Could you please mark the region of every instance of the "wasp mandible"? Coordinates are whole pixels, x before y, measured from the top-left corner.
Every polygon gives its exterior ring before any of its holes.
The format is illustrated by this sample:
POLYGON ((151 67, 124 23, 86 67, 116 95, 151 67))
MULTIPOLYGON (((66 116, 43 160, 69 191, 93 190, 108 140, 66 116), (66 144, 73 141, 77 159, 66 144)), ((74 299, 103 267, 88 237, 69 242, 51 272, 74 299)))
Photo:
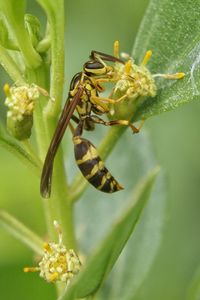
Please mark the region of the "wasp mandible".
POLYGON ((68 97, 59 120, 49 147, 45 160, 42 172, 40 189, 41 195, 45 198, 49 198, 51 193, 51 185, 54 159, 57 151, 66 129, 71 120, 78 124, 74 131, 73 136, 74 150, 76 162, 83 175, 94 187, 103 192, 112 193, 124 188, 120 185, 106 168, 95 147, 91 142, 81 137, 83 130, 93 130, 96 123, 97 124, 102 124, 106 126, 121 125, 129 126, 135 134, 139 130, 127 120, 119 120, 105 121, 98 116, 109 112, 109 105, 117 103, 123 100, 127 96, 125 95, 118 99, 103 98, 98 95, 104 91, 103 82, 116 81, 115 76, 115 71, 113 67, 104 62, 117 62, 124 65, 126 63, 118 57, 118 46, 115 42, 114 49, 114 56, 96 51, 91 51, 90 60, 85 63, 83 67, 83 71, 78 73, 72 78, 68 97), (75 110, 78 116, 74 115, 75 110))

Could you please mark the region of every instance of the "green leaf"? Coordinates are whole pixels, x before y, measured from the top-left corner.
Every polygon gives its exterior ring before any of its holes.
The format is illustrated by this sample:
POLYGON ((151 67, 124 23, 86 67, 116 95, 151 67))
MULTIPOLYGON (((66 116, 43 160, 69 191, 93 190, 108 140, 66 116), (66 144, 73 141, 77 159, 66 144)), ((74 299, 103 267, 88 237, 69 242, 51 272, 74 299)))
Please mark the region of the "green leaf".
POLYGON ((0 146, 4 147, 7 150, 12 153, 20 159, 21 161, 27 165, 27 164, 38 174, 41 166, 38 160, 30 154, 21 146, 19 142, 7 134, 7 133, 2 124, 0 124, 0 146))
POLYGON ((165 0, 151 0, 143 20, 133 48, 133 57, 140 63, 146 51, 150 49, 153 51, 153 55, 148 64, 149 69, 153 74, 158 73, 167 73, 186 72, 185 78, 180 80, 172 80, 162 79, 156 80, 158 88, 158 92, 156 97, 147 99, 139 105, 136 116, 137 120, 142 117, 146 118, 150 116, 174 109, 185 103, 198 99, 200 94, 200 70, 199 66, 200 60, 200 42, 199 19, 199 9, 200 1, 186 0, 187 1, 165 0))
POLYGON ((26 8, 26 1, 24 0, 17 0, 19 1, 11 0, 8 1, 0 0, 0 14, 5 18, 6 18, 9 26, 9 30, 13 33, 13 35, 17 42, 17 45, 21 51, 24 57, 25 63, 28 67, 33 68, 34 68, 38 67, 41 63, 41 58, 37 52, 36 52, 31 43, 31 41, 25 28, 24 23, 24 16, 26 8))
POLYGON ((101 299, 105 299, 106 294, 109 300, 133 300, 139 289, 148 275, 153 263, 161 242, 162 241, 163 225, 165 218, 165 210, 166 206, 165 199, 165 190, 163 184, 163 176, 159 177, 150 199, 144 212, 143 216, 134 233, 128 242, 126 247, 120 257, 113 269, 109 277, 109 279, 101 294, 101 299))
POLYGON ((22 74, 19 67, 16 62, 12 57, 9 52, 5 48, 0 45, 0 63, 5 70, 13 81, 18 83, 19 84, 24 84, 25 82, 22 74))
POLYGON ((32 45, 36 48, 38 43, 41 38, 40 31, 40 26, 41 28, 40 22, 36 16, 29 14, 25 14, 24 18, 25 26, 25 27, 28 32, 29 36, 31 40, 32 45))
POLYGON ((194 277, 193 277, 188 290, 187 300, 199 300, 200 298, 200 266, 195 273, 194 277))
POLYGON ((2 210, 0 210, 0 224, 13 236, 25 244, 34 251, 38 254, 41 255, 43 254, 43 242, 39 237, 23 224, 16 219, 8 213, 2 210))
MULTIPOLYGON (((106 166, 124 188, 124 191, 110 195, 106 195, 102 193, 94 193, 94 188, 90 186, 84 195, 83 199, 77 203, 76 218, 78 222, 78 240, 81 245, 81 253, 85 253, 90 256, 93 251, 94 245, 98 245, 112 226, 113 222, 127 204, 128 200, 132 194, 138 180, 151 170, 158 163, 156 163, 150 139, 144 129, 137 135, 131 135, 129 130, 125 133, 106 162, 106 166)), ((102 292, 97 299, 109 299, 116 296, 115 289, 118 283, 122 289, 121 293, 127 294, 130 286, 136 292, 144 282, 158 252, 162 239, 166 213, 166 190, 163 178, 159 176, 151 197, 145 209, 143 216, 140 221, 116 264, 108 279, 102 287, 102 292), (118 274, 124 268, 123 263, 127 263, 127 259, 130 266, 130 279, 126 281, 128 284, 125 288, 122 279, 126 280, 118 274), (145 250, 148 246, 148 252, 145 250)), ((100 127, 91 140, 96 146, 105 129, 100 127)), ((73 160, 68 161, 71 176, 74 164, 73 160)), ((109 152, 109 143, 106 148, 109 152)))
MULTIPOLYGON (((82 252, 88 255, 92 252, 92 248, 99 243, 108 231, 112 224, 114 219, 120 214, 123 208, 127 206, 127 202, 137 182, 141 176, 153 168, 156 163, 151 145, 151 141, 143 128, 140 134, 131 136, 129 129, 122 137, 106 163, 106 165, 112 173, 124 187, 123 193, 116 193, 112 196, 99 193, 93 196, 93 189, 89 188, 85 194, 84 199, 77 203, 78 209, 76 218, 79 220, 78 240, 82 246, 82 252)), ((144 210, 143 215, 133 234, 130 238, 126 246, 109 276, 98 293, 97 299, 121 300, 130 295, 135 296, 147 278, 154 261, 160 248, 164 232, 163 231, 166 219, 167 202, 166 191, 165 176, 159 176, 147 205, 144 210)), ((94 144, 96 145, 98 140, 98 136, 94 144)))
MULTIPOLYGON (((5 23, 3 19, 1 17, 0 19, 0 44, 4 47, 6 48, 7 45, 11 46, 10 45, 9 36, 8 32, 8 28, 7 28, 5 23)), ((10 47, 9 48, 10 50, 10 47)), ((16 48, 15 49, 16 51, 16 48)))
POLYGON ((60 299, 65 300, 69 300, 77 298, 82 298, 96 292, 99 287, 112 268, 118 258, 126 243, 134 229, 139 219, 140 215, 144 208, 146 203, 149 198, 152 186, 158 172, 158 168, 156 168, 139 184, 135 192, 135 196, 127 211, 122 215, 118 221, 114 226, 101 245, 91 257, 83 270, 69 289, 67 293, 60 299))

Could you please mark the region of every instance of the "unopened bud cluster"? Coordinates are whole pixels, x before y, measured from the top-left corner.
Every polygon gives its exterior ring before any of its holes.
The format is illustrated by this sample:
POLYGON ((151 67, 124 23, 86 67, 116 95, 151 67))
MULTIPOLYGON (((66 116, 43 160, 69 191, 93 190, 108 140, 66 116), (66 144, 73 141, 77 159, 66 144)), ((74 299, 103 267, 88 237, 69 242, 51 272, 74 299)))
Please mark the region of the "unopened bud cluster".
POLYGON ((25 140, 30 138, 33 124, 33 112, 35 107, 36 101, 40 95, 40 91, 39 87, 33 84, 31 85, 13 86, 11 87, 7 84, 5 84, 4 89, 6 96, 5 104, 8 108, 7 115, 7 128, 12 136, 19 140, 25 140))
POLYGON ((34 108, 35 104, 35 100, 38 99, 40 94, 37 86, 33 85, 30 86, 26 85, 21 86, 17 87, 17 86, 10 87, 6 84, 4 87, 4 91, 5 91, 7 98, 6 96, 5 104, 8 108, 7 116, 8 118, 12 118, 13 121, 21 121, 25 118, 24 117, 28 115, 32 115, 34 108))

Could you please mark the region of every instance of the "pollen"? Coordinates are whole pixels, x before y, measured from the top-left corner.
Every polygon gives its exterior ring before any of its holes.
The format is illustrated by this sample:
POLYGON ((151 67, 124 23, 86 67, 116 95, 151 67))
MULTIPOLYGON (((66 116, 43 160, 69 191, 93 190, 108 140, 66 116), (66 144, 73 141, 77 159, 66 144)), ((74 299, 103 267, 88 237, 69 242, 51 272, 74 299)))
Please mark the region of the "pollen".
POLYGON ((25 116, 32 115, 35 105, 35 100, 39 98, 40 93, 37 86, 33 85, 14 86, 10 87, 7 83, 4 86, 4 91, 6 95, 5 104, 8 108, 7 116, 8 118, 12 118, 13 121, 21 121, 23 120, 25 116))
POLYGON ((58 243, 51 242, 49 243, 44 243, 43 249, 44 251, 43 256, 37 267, 28 267, 24 268, 24 272, 34 272, 39 271, 40 276, 48 282, 52 283, 60 281, 67 283, 80 271, 81 265, 80 261, 77 255, 73 249, 67 249, 63 243, 62 238, 62 233, 59 224, 55 220, 54 225, 58 233, 58 243))

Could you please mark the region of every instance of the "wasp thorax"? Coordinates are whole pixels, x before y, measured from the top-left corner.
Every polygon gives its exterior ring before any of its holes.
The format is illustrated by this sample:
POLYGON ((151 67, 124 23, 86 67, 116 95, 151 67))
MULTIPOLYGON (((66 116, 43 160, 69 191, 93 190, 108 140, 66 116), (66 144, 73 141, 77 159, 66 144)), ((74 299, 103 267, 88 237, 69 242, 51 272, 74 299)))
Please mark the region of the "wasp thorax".
POLYGON ((33 123, 33 113, 35 105, 35 101, 39 96, 40 94, 37 86, 32 85, 32 86, 25 85, 23 86, 16 86, 10 87, 7 83, 4 87, 4 91, 7 97, 6 96, 5 104, 8 108, 7 115, 7 127, 11 134, 16 138, 20 140, 26 139, 30 137, 33 123))
POLYGON ((85 73, 88 75, 99 76, 99 75, 103 75, 107 73, 107 69, 105 65, 99 61, 89 61, 85 63, 83 68, 85 73))

